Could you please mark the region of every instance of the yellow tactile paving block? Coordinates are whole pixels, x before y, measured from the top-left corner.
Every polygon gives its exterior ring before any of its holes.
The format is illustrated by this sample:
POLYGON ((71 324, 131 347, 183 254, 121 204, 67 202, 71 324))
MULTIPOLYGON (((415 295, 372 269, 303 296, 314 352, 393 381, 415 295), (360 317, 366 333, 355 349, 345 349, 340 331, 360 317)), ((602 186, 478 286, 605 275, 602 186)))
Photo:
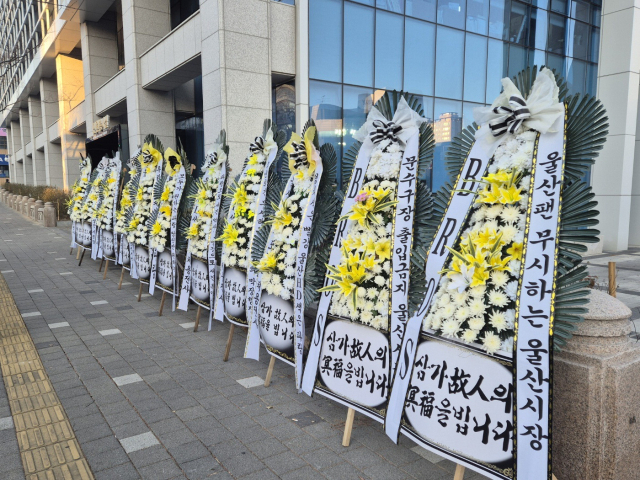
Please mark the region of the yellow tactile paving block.
POLYGON ((0 367, 8 396, 21 456, 27 480, 93 480, 93 476, 84 457, 60 402, 44 369, 38 353, 4 279, 0 273, 0 367))

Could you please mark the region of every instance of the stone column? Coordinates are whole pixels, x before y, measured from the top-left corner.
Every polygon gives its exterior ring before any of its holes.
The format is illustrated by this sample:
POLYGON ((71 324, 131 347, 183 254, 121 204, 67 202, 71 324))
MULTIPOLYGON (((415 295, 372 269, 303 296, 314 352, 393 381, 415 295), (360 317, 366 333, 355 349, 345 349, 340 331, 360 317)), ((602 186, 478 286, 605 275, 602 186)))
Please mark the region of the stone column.
POLYGON ((146 90, 142 87, 141 80, 140 61, 139 57, 154 44, 170 32, 170 23, 169 0, 159 0, 152 2, 141 0, 122 0, 123 33, 125 52, 125 71, 127 87, 127 113, 129 137, 129 151, 134 153, 147 134, 156 134, 165 147, 175 148, 175 116, 172 92, 165 92, 146 90))
MULTIPOLYGON (((224 55, 222 51, 220 42, 222 19, 219 14, 218 0, 200 0, 201 26, 202 30, 201 35, 202 42, 201 55, 203 102, 203 113, 205 153, 211 149, 220 131, 223 127, 223 121, 225 107, 222 104, 221 81, 221 67, 224 63, 224 55)), ((224 125, 226 126, 226 119, 224 125)))
POLYGON ((118 72, 116 12, 106 12, 98 22, 85 22, 80 24, 85 98, 84 111, 86 120, 87 136, 91 136, 93 122, 99 118, 96 114, 93 93, 109 79, 118 72))
POLYGON ((635 215, 632 215, 632 186, 635 180, 636 190, 640 190, 640 170, 634 166, 636 139, 636 124, 638 112, 638 97, 640 82, 640 2, 636 0, 621 3, 613 0, 605 0, 602 9, 602 21, 598 76, 598 95, 607 110, 609 119, 609 133, 607 141, 593 170, 592 181, 597 200, 600 206, 600 223, 605 250, 617 251, 627 249, 631 235, 632 244, 640 244, 640 221, 637 217, 640 212, 640 195, 633 199, 635 215))
POLYGON ((23 154, 23 183, 27 185, 33 185, 33 169, 31 160, 28 156, 27 146, 31 139, 29 123, 29 113, 27 109, 20 109, 18 114, 20 127, 20 136, 23 154))
POLYGON ((42 120, 42 127, 44 135, 44 150, 45 180, 47 185, 63 188, 62 161, 62 154, 60 144, 51 143, 52 138, 50 138, 49 127, 55 123, 59 117, 59 110, 57 84, 55 80, 47 79, 40 79, 40 92, 42 120))
POLYGON ((81 156, 85 154, 85 137, 70 132, 69 127, 68 113, 84 100, 84 89, 82 61, 65 55, 57 55, 56 60, 60 138, 62 158, 62 186, 66 191, 79 177, 79 164, 81 156))
POLYGON ((554 352, 553 419, 553 472, 559 480, 636 480, 640 471, 640 403, 638 399, 640 395, 640 344, 627 337, 632 328, 630 321, 631 311, 620 301, 598 290, 590 290, 590 302, 584 323, 580 325, 562 352, 554 352))
MULTIPOLYGON (((23 148, 20 129, 20 123, 16 121, 11 121, 11 142, 13 151, 12 158, 14 162, 14 172, 15 176, 10 179, 15 183, 24 183, 24 161, 22 158, 18 163, 18 152, 23 148)), ((21 156, 25 156, 23 152, 21 156)))
POLYGON ((29 96, 27 100, 28 104, 30 133, 30 141, 32 145, 33 185, 46 185, 45 163, 44 156, 44 152, 36 150, 36 137, 42 133, 42 111, 40 98, 32 96, 29 96))
POLYGON ((16 182, 15 177, 16 179, 15 166, 15 159, 14 155, 16 150, 13 148, 12 135, 11 123, 7 121, 7 149, 9 157, 9 176, 11 181, 15 183, 16 182))
POLYGON ((304 125, 309 120, 309 29, 308 25, 309 11, 309 0, 296 0, 296 84, 296 131, 301 132, 304 125))

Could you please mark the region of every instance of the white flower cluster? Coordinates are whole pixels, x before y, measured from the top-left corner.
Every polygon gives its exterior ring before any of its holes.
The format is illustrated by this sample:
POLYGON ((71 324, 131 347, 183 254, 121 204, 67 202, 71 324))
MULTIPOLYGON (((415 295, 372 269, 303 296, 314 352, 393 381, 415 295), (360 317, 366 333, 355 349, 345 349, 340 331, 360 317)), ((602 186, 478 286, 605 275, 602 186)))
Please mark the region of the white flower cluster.
POLYGON ((89 221, 94 218, 101 204, 100 191, 101 186, 105 172, 101 170, 92 183, 88 187, 86 196, 80 210, 80 221, 89 221))
POLYGON ((198 182, 198 189, 194 199, 194 206, 196 217, 192 222, 186 233, 186 235, 189 241, 188 248, 192 255, 206 259, 208 247, 211 239, 212 219, 215 200, 219 185, 219 177, 221 169, 226 167, 226 155, 222 149, 218 149, 217 153, 208 156, 212 161, 206 163, 202 168, 204 175, 202 180, 198 182))
POLYGON ((84 165, 81 170, 80 175, 80 179, 75 182, 72 188, 71 198, 68 205, 68 212, 71 220, 75 222, 81 221, 81 216, 82 202, 88 185, 91 172, 91 165, 90 161, 86 160, 84 165))
POLYGON ((483 189, 479 192, 468 223, 454 249, 464 257, 473 259, 466 263, 457 257, 453 257, 434 297, 432 305, 423 323, 423 330, 431 329, 444 336, 479 345, 491 355, 500 350, 512 352, 515 320, 515 304, 520 274, 532 163, 537 132, 527 131, 516 135, 507 135, 502 139, 489 166, 483 189), (474 256, 467 256, 473 250, 474 256))
POLYGON ((118 187, 118 172, 114 169, 112 169, 103 187, 103 195, 104 197, 102 202, 96 213, 96 218, 98 221, 98 228, 103 229, 107 231, 111 231, 113 226, 114 204, 115 196, 117 195, 118 187))
POLYGON ((365 176, 365 181, 349 214, 349 219, 353 221, 341 243, 342 257, 331 278, 335 280, 337 286, 330 287, 334 292, 330 307, 331 314, 369 325, 378 330, 388 330, 390 315, 389 311, 393 220, 395 206, 397 183, 403 151, 399 143, 386 139, 375 145, 365 176))
POLYGON ((170 231, 172 214, 172 205, 176 183, 176 178, 175 174, 167 176, 164 186, 164 190, 162 194, 155 223, 152 225, 149 242, 149 246, 159 252, 163 252, 167 243, 170 231))
POLYGON ((230 213, 222 236, 219 240, 223 240, 222 261, 226 267, 233 267, 248 268, 250 259, 248 249, 250 235, 253 227, 259 193, 267 159, 267 152, 263 151, 250 156, 247 165, 238 182, 233 196, 230 213))
POLYGON ((155 168, 145 171, 139 185, 135 198, 135 208, 134 215, 127 229, 127 242, 137 245, 147 246, 148 228, 146 224, 151 214, 155 176, 155 168))

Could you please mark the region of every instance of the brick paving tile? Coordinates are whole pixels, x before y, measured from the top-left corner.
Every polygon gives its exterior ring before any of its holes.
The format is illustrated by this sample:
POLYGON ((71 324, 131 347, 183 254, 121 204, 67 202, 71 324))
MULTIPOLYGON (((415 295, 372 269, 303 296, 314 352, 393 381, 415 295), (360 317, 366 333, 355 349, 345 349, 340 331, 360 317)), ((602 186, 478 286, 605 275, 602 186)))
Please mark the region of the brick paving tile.
MULTIPOLYGON (((160 295, 144 295, 137 303, 138 283, 126 274, 121 290, 117 289, 121 268, 110 268, 104 281, 96 263, 87 254, 79 268, 74 253, 65 261, 55 260, 68 252, 70 225, 62 223, 56 228, 46 230, 0 204, 0 211, 11 220, 0 225, 0 241, 11 239, 17 228, 23 228, 20 241, 3 243, 0 259, 3 270, 13 270, 7 277, 8 285, 41 357, 42 365, 75 432, 74 440, 86 455, 86 467, 99 480, 139 478, 157 480, 179 478, 252 479, 357 479, 392 478, 429 479, 452 478, 451 462, 417 453, 413 442, 391 443, 380 425, 357 414, 350 448, 341 447, 346 409, 318 395, 313 398, 296 392, 292 368, 277 361, 270 387, 263 387, 270 356, 262 354, 260 363, 242 358, 245 332, 235 334, 229 362, 222 362, 229 326, 215 321, 210 332, 202 326, 195 334, 192 329, 197 309, 172 312, 167 303, 162 317, 157 317, 160 295)), ((11 413, 4 388, 0 388, 0 475, 1 479, 25 478, 14 427, 6 427, 11 413)), ((484 478, 468 471, 465 479, 484 478)))

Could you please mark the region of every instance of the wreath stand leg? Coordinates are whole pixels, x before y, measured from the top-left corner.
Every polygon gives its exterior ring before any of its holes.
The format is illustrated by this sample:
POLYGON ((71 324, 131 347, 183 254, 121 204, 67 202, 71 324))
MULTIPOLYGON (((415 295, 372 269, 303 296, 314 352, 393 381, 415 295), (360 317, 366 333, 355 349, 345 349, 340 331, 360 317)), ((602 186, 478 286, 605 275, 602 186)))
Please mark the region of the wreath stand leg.
POLYGON ((78 260, 80 257, 81 252, 81 248, 79 245, 77 248, 76 260, 78 260))
POLYGON ((125 269, 124 265, 123 267, 122 265, 121 273, 118 286, 118 290, 120 290, 122 286, 125 269))
POLYGON ((104 262, 104 258, 102 258, 100 263, 98 272, 101 272, 102 270, 102 269, 104 262))
POLYGON ((79 258, 79 261, 78 266, 81 266, 82 261, 85 254, 86 250, 87 249, 83 248, 82 253, 79 258))
POLYGON ((265 387, 269 387, 276 359, 275 356, 271 356, 271 357, 266 377, 264 385, 265 387))
POLYGON ((137 301, 140 302, 141 300, 143 285, 142 281, 141 283, 140 281, 139 291, 137 301))
POLYGON ((166 296, 166 292, 164 290, 163 292, 160 305, 158 316, 162 316, 163 312, 164 305, 166 296))
POLYGON ((71 247, 70 250, 70 256, 73 252, 73 247, 71 247))
POLYGON ((235 324, 231 323, 228 339, 223 359, 224 362, 228 361, 228 359, 232 342, 233 335, 235 327, 235 324))
POLYGON ((347 447, 350 445, 351 436, 352 432, 354 418, 355 414, 355 410, 352 408, 348 408, 347 416, 345 424, 345 428, 342 442, 342 446, 347 447))
POLYGON ((198 331, 200 320, 201 310, 202 308, 199 304, 197 311, 196 318, 193 331, 196 332, 198 331))
POLYGON ((109 260, 107 258, 105 265, 103 276, 103 280, 106 279, 107 272, 109 264, 109 260))
POLYGON ((457 463, 456 468, 454 475, 454 480, 463 480, 465 471, 466 469, 465 467, 457 463))

